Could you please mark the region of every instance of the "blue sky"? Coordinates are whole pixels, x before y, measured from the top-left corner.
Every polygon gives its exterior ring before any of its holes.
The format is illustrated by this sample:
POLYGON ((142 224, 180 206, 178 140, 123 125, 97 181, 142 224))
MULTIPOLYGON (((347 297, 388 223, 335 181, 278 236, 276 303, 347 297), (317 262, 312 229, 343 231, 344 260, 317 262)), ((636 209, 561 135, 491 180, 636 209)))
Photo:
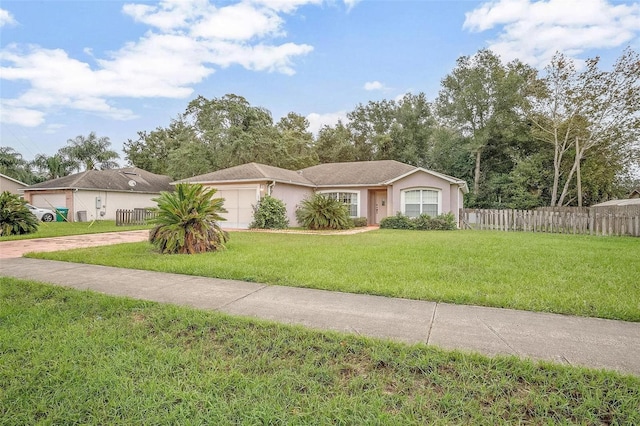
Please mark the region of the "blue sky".
POLYGON ((53 154, 70 139, 94 131, 100 136, 108 136, 117 151, 127 139, 137 139, 137 132, 167 126, 198 94, 210 98, 232 93, 245 97, 253 105, 270 109, 275 121, 292 110, 309 118, 313 132, 323 124, 333 124, 358 104, 381 99, 394 99, 408 92, 425 92, 431 101, 436 97, 441 79, 452 70, 459 55, 471 55, 483 48, 491 48, 506 61, 517 58, 542 70, 553 53, 560 50, 578 60, 599 55, 609 66, 627 45, 640 51, 640 2, 600 0, 389 1, 375 0, 139 0, 29 1, 3 0, 0 4, 0 145, 12 147, 29 159, 40 153, 53 154))

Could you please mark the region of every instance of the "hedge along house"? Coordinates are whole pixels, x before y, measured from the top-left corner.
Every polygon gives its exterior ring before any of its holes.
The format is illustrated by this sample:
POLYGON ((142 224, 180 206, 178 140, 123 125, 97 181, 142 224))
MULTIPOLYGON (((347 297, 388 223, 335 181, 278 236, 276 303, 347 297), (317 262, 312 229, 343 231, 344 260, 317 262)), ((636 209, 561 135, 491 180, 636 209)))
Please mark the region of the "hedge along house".
POLYGON ((146 208, 158 206, 152 199, 158 197, 161 191, 173 191, 170 177, 151 173, 135 167, 110 170, 91 170, 51 180, 30 186, 24 190, 24 198, 31 204, 37 207, 53 209, 61 207, 69 209, 68 216, 68 221, 74 221, 81 217, 87 220, 116 220, 116 210, 121 209, 132 210, 138 208, 146 208))
POLYGON ((463 195, 469 191, 465 181, 432 171, 391 160, 332 163, 318 165, 296 171, 255 163, 249 163, 182 180, 174 183, 185 182, 198 183, 218 189, 218 196, 225 198, 225 207, 229 212, 223 216, 228 220, 221 224, 228 228, 247 228, 253 219, 253 209, 262 196, 267 194, 279 199, 285 203, 290 224, 297 224, 295 210, 302 200, 314 193, 320 193, 340 200, 349 206, 351 217, 365 217, 370 225, 379 224, 384 217, 394 215, 398 212, 414 217, 420 214, 436 215, 452 212, 458 219, 459 209, 463 208, 463 195))

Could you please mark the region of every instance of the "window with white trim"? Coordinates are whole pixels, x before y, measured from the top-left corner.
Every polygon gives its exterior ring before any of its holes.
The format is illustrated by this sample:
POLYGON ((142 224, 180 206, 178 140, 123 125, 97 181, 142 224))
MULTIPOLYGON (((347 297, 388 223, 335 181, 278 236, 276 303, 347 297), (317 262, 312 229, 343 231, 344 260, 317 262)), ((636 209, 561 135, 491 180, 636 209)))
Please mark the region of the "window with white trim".
POLYGON ((432 217, 438 216, 440 210, 439 207, 440 191, 431 189, 411 189, 402 192, 403 198, 403 202, 402 206, 404 214, 409 217, 416 217, 422 214, 426 214, 432 217))
POLYGON ((350 217, 358 217, 358 192, 327 192, 321 194, 331 199, 338 200, 346 204, 349 209, 349 213, 350 217))

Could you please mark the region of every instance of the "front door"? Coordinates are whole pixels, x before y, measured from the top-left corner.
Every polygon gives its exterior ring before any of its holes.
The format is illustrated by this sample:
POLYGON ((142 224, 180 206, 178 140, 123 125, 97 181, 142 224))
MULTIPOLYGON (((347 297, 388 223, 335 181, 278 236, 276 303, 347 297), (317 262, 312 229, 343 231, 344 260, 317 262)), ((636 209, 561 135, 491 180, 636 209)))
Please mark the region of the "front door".
POLYGON ((380 191, 375 191, 374 196, 375 221, 375 224, 379 224, 382 219, 387 216, 387 190, 382 190, 380 191))

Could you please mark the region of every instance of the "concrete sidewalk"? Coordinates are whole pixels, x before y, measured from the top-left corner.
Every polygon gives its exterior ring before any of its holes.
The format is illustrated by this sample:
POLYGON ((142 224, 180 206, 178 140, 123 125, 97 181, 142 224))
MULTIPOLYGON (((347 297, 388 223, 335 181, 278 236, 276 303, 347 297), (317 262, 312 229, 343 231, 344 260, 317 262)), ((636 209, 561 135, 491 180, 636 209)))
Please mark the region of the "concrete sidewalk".
POLYGON ((44 282, 79 289, 88 289, 107 294, 181 305, 305 326, 323 330, 331 330, 413 343, 419 342, 444 348, 478 352, 487 355, 507 354, 567 364, 609 369, 640 376, 640 323, 636 323, 483 307, 457 305, 267 285, 245 282, 43 260, 20 258, 0 259, 1 275, 44 282))

